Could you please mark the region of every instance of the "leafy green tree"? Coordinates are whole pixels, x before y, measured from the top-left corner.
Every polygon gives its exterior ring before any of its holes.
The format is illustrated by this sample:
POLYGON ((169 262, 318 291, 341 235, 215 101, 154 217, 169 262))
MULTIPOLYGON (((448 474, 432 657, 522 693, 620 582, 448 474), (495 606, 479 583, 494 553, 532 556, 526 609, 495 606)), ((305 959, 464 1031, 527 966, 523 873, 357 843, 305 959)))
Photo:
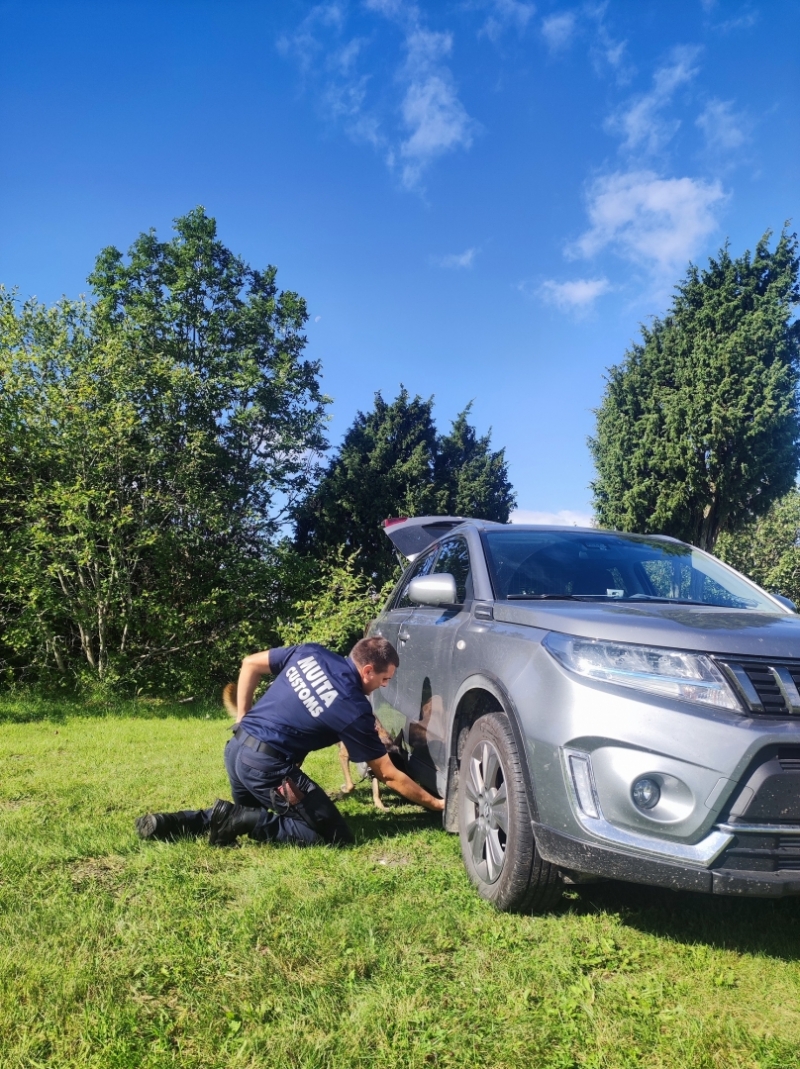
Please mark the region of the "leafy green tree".
POLYGON ((718 556, 765 588, 782 594, 800 604, 800 492, 797 488, 775 501, 764 515, 751 520, 735 533, 722 533, 716 547, 718 556))
POLYGON ((302 331, 308 317, 304 300, 294 292, 277 290, 275 267, 257 272, 218 241, 215 221, 200 208, 175 221, 176 237, 160 243, 153 231, 141 235, 129 250, 128 261, 113 246, 103 250, 89 279, 94 293, 93 330, 98 342, 114 337, 152 368, 154 393, 141 393, 142 415, 150 430, 158 426, 159 443, 166 457, 190 447, 204 470, 197 473, 204 497, 212 496, 217 507, 244 519, 242 533, 272 533, 298 493, 307 489, 315 456, 326 444, 321 433, 324 403, 318 384, 319 363, 300 358, 307 341, 302 331), (175 374, 176 381, 166 393, 157 379, 161 367, 175 374))
POLYGON ((799 299, 797 238, 783 231, 773 251, 766 233, 754 252, 733 260, 726 246, 704 271, 692 266, 677 290, 669 316, 642 330, 642 338, 609 373, 603 402, 597 412, 596 434, 589 442, 598 473, 592 488, 599 525, 642 532, 665 532, 712 551, 721 532, 736 530, 753 517, 762 514, 793 486, 800 456, 797 414, 800 327, 791 318, 799 299))
POLYGON ((325 399, 318 390, 318 365, 301 359, 306 308, 297 294, 277 291, 274 269, 254 271, 218 242, 214 222, 199 209, 176 221, 176 237, 163 244, 147 233, 133 244, 127 262, 115 248, 103 251, 91 279, 95 305, 63 303, 49 309, 30 301, 22 306, 4 290, 0 298, 0 511, 4 536, 0 551, 0 601, 9 663, 36 679, 51 672, 72 680, 168 689, 205 688, 216 678, 227 678, 240 651, 267 641, 281 596, 280 568, 270 554, 270 540, 283 511, 309 479, 314 455, 321 449, 325 399))
POLYGON ((397 565, 390 544, 382 530, 382 521, 388 517, 433 514, 461 514, 505 522, 514 503, 503 450, 491 451, 489 436, 478 437, 468 422, 469 406, 455 419, 450 434, 439 437, 432 416, 433 400, 410 396, 404 387, 390 404, 377 392, 373 411, 358 414, 316 488, 297 512, 296 543, 300 551, 324 558, 341 547, 362 573, 374 579, 379 587, 391 577, 397 565))
POLYGON ((282 644, 289 645, 312 641, 346 654, 364 634, 366 626, 376 615, 380 605, 390 594, 391 580, 380 589, 357 568, 353 557, 346 558, 341 549, 322 561, 284 549, 281 557, 283 566, 294 576, 289 587, 294 593, 287 601, 281 617, 276 624, 282 644))

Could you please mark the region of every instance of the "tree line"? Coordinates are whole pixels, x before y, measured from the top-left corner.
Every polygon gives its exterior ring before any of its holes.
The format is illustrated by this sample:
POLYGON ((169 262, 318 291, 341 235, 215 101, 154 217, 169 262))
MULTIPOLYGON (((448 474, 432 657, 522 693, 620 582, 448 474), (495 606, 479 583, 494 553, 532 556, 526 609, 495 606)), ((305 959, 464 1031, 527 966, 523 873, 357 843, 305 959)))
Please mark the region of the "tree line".
MULTIPOLYGON (((0 678, 10 685, 205 694, 230 675, 244 651, 311 637, 344 650, 360 633, 399 572, 381 524, 389 515, 450 514, 506 521, 515 502, 504 453, 471 426, 469 403, 442 433, 433 419, 433 398, 376 393, 373 409, 359 414, 331 454, 325 435, 329 399, 320 390, 320 363, 305 357, 307 310, 302 296, 278 287, 275 267, 256 271, 220 242, 214 220, 200 208, 175 221, 175 234, 162 242, 153 231, 138 236, 125 256, 114 247, 102 250, 89 277, 90 299, 45 305, 0 288, 0 678)), ((599 526, 671 534, 718 554, 769 588, 800 598, 800 495, 794 486, 800 453, 797 404, 800 342, 797 238, 784 231, 772 249, 768 233, 751 253, 733 259, 727 246, 703 269, 690 266, 664 319, 654 319, 608 377, 590 445, 597 473, 592 487, 599 526)))
POLYGON ((229 678, 243 651, 296 639, 304 631, 341 648, 358 636, 397 567, 379 525, 387 515, 441 508, 505 521, 514 502, 503 452, 475 433, 466 407, 445 435, 436 431, 431 401, 401 393, 389 403, 376 394, 374 411, 357 416, 341 447, 326 464, 326 412, 331 400, 320 391, 320 364, 305 357, 307 308, 299 294, 278 288, 275 267, 255 271, 219 241, 215 221, 200 208, 175 221, 175 235, 162 242, 153 231, 140 235, 125 256, 114 247, 102 250, 89 277, 91 298, 47 306, 0 288, 0 671, 7 684, 200 693, 229 678))

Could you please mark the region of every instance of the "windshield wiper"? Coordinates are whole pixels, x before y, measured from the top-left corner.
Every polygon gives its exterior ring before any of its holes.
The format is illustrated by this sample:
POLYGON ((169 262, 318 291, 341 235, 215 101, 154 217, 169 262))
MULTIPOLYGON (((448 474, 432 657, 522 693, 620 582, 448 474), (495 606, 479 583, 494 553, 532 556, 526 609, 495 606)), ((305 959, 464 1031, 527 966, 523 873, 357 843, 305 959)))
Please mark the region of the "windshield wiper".
POLYGON ((688 599, 673 598, 642 594, 639 593, 622 597, 598 594, 561 594, 549 593, 547 594, 510 594, 506 596, 506 600, 566 600, 585 601, 590 600, 614 603, 637 601, 644 601, 678 605, 698 605, 716 607, 735 607, 688 599))
POLYGON ((508 594, 505 600, 576 600, 580 601, 585 600, 622 600, 618 598, 612 598, 606 595, 576 594, 563 594, 548 593, 544 594, 508 594))
POLYGON ((671 604, 706 605, 710 605, 711 603, 690 599, 667 597, 637 593, 631 595, 623 600, 646 600, 650 602, 657 602, 671 604))

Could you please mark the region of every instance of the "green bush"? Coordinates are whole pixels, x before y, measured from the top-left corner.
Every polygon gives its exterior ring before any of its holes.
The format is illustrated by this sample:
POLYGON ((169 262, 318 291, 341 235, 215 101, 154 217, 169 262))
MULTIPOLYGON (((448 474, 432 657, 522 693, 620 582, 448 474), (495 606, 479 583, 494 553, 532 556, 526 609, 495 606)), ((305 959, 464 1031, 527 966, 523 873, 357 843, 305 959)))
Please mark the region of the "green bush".
POLYGON ((296 557, 298 572, 295 577, 303 580, 303 593, 295 598, 289 607, 286 617, 278 622, 278 631, 284 645, 292 645, 307 641, 317 642, 343 654, 347 653, 364 634, 366 628, 390 593, 394 580, 389 581, 379 590, 358 570, 354 555, 346 558, 342 550, 331 558, 318 562, 302 557, 296 557))

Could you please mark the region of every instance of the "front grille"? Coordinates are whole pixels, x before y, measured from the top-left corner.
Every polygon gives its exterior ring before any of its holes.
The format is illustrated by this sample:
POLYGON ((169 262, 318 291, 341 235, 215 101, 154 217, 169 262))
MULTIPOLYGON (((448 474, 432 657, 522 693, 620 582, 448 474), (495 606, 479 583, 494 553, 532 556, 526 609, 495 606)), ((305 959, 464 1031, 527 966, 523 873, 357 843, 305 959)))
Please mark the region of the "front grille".
POLYGON ((794 747, 782 746, 778 748, 777 757, 783 771, 792 772, 800 772, 800 747, 794 747))
POLYGON ((739 834, 736 838, 733 845, 726 850, 715 866, 724 869, 768 871, 800 871, 800 837, 782 836, 744 835, 739 834))
POLYGON ((787 717, 800 716, 800 662, 780 662, 749 660, 745 661, 720 661, 720 665, 751 713, 755 715, 787 717))
POLYGON ((774 715, 786 713, 788 709, 783 694, 773 673, 771 667, 758 665, 743 666, 755 689, 764 708, 765 713, 774 715))
POLYGON ((800 870, 800 841, 795 837, 786 837, 777 837, 777 843, 776 860, 778 868, 785 869, 800 870))

